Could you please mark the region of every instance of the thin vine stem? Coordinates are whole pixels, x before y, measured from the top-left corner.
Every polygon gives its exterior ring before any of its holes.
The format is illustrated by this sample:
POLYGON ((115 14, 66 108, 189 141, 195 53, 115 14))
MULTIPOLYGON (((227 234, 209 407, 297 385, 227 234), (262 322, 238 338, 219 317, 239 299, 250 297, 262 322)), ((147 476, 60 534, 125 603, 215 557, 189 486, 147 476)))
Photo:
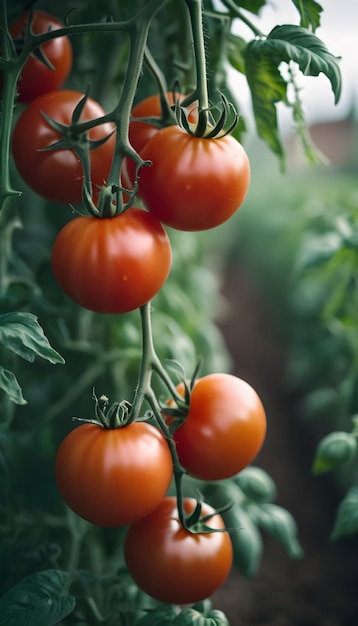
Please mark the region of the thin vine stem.
POLYGON ((231 14, 242 21, 252 31, 254 35, 261 38, 265 37, 264 33, 253 24, 240 9, 233 0, 222 0, 222 4, 229 10, 231 14))

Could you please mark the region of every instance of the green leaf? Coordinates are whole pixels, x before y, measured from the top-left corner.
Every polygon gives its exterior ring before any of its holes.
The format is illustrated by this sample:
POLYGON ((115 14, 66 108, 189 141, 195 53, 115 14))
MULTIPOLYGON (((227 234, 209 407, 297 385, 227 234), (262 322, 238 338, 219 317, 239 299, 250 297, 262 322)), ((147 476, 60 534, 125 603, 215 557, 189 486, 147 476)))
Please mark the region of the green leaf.
POLYGON ((341 92, 341 75, 337 58, 329 52, 325 44, 314 34, 304 28, 293 25, 286 25, 282 26, 277 26, 272 30, 263 44, 268 47, 264 54, 269 54, 279 62, 283 61, 287 63, 293 61, 297 63, 302 73, 307 76, 317 76, 321 73, 324 73, 330 81, 335 98, 335 104, 339 100, 341 92), (273 46, 272 50, 268 49, 273 46))
POLYGON ((137 626, 152 626, 154 623, 158 626, 165 626, 169 624, 173 623, 178 611, 173 605, 160 605, 160 606, 150 611, 137 622, 137 626))
POLYGON ((75 605, 75 599, 67 593, 71 582, 71 577, 67 572, 56 570, 46 570, 30 575, 23 579, 0 598, 0 626, 53 626, 72 612, 75 605))
POLYGON ((338 102, 341 91, 341 77, 337 58, 330 53, 323 42, 315 34, 304 28, 293 25, 276 26, 265 39, 256 38, 247 44, 244 54, 247 79, 251 91, 253 107, 258 134, 282 160, 283 158, 283 149, 278 134, 276 109, 275 105, 279 102, 287 103, 287 83, 283 78, 278 68, 283 61, 288 64, 292 61, 296 62, 304 75, 315 76, 322 72, 329 78, 335 97, 335 102, 338 102))
POLYGON ((332 541, 345 536, 350 536, 358 533, 358 487, 353 485, 349 490, 344 498, 339 505, 333 530, 330 537, 332 541))
POLYGON ((323 10, 322 6, 314 0, 292 0, 293 3, 299 11, 301 20, 300 22, 300 26, 306 28, 312 28, 313 32, 320 26, 320 15, 323 10))
POLYGON ((291 558, 301 558, 303 554, 302 548, 297 537, 297 527, 293 516, 285 509, 275 504, 269 503, 265 503, 255 509, 255 521, 273 538, 280 542, 285 548, 291 558))
POLYGON ((36 316, 30 313, 24 312, 14 312, 0 315, 0 342, 6 347, 24 359, 30 362, 34 361, 36 355, 54 364, 63 364, 64 360, 62 356, 50 346, 48 340, 45 336, 42 328, 39 324, 36 316))
POLYGON ((340 249, 342 246, 342 238, 339 233, 333 231, 318 235, 312 235, 305 240, 299 253, 296 267, 296 271, 300 272, 307 269, 312 268, 331 259, 340 249))
POLYGON ((230 33, 227 42, 227 54, 228 60, 232 67, 241 73, 245 74, 245 65, 244 52, 246 48, 246 41, 242 38, 237 36, 230 33))
POLYGON ((258 135, 266 142, 273 152, 283 159, 284 152, 278 133, 277 116, 275 104, 281 101, 287 103, 287 97, 286 93, 287 85, 276 66, 276 62, 267 55, 265 50, 261 45, 266 42, 255 39, 247 44, 244 55, 245 61, 245 71, 248 83, 251 93, 253 109, 258 135))
POLYGON ((276 485, 270 476, 261 468, 253 466, 248 466, 235 477, 235 481, 250 500, 260 503, 272 501, 276 496, 276 485))
POLYGON ((0 366, 0 388, 8 395, 10 400, 16 404, 23 405, 27 403, 27 402, 23 396, 21 387, 18 382, 14 373, 0 366))
POLYGON ((229 531, 234 553, 234 566, 246 577, 251 577, 256 574, 260 564, 263 550, 263 543, 261 535, 256 525, 247 511, 233 504, 232 508, 222 514, 226 527, 229 531))
POLYGON ((352 460, 357 450, 357 441, 353 434, 345 432, 332 432, 322 439, 317 448, 316 454, 313 466, 313 474, 319 474, 333 470, 352 460))
POLYGON ((204 614, 200 612, 194 607, 184 608, 182 612, 178 615, 174 621, 175 626, 229 626, 229 622, 224 613, 219 610, 210 610, 204 614))

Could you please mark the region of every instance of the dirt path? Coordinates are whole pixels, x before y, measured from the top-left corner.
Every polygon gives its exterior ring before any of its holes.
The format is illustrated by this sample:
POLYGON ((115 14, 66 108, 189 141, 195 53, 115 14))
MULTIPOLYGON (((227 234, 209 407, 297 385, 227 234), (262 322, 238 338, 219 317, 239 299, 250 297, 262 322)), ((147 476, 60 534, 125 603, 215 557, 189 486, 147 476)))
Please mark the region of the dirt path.
POLYGON ((229 314, 221 326, 234 359, 234 373, 251 383, 258 392, 265 406, 268 417, 268 432, 264 447, 255 462, 268 472, 276 482, 278 490, 277 504, 285 507, 294 515, 299 529, 299 537, 305 553, 304 559, 297 561, 290 560, 280 545, 269 539, 265 539, 265 550, 259 573, 252 579, 247 581, 235 573, 214 599, 216 606, 224 608, 232 626, 358 626, 358 558, 357 539, 331 544, 328 539, 338 498, 327 478, 313 478, 310 473, 313 451, 313 445, 300 422, 295 418, 292 402, 283 386, 284 355, 270 331, 262 301, 242 269, 236 267, 228 270, 223 290, 230 303, 229 314))

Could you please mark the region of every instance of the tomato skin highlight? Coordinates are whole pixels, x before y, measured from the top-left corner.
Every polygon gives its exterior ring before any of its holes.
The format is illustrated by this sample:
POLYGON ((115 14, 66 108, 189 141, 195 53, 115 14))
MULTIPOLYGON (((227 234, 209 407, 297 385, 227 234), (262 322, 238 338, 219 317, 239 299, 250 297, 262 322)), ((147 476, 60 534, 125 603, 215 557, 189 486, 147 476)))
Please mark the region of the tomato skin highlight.
MULTIPOLYGON (((213 373, 196 380, 192 391, 188 413, 182 426, 177 429, 173 435, 180 462, 191 476, 204 480, 219 480, 232 477, 238 473, 254 459, 260 450, 265 439, 267 424, 265 410, 257 393, 247 382, 230 374, 213 373)), ((178 391, 184 395, 183 386, 179 386, 178 391)))
MULTIPOLYGON (((223 584, 229 575, 233 559, 233 551, 229 534, 225 531, 193 534, 183 528, 179 520, 175 497, 166 497, 150 515, 130 526, 126 537, 124 550, 127 567, 136 584, 144 591, 159 601, 175 604, 191 604, 209 597, 223 584)), ((224 529, 224 523, 220 515, 216 513, 206 524, 213 529, 224 529)), ((196 499, 186 497, 183 502, 186 513, 190 514, 195 509, 196 499)), ((202 516, 215 513, 211 506, 205 503, 202 507, 202 516)))
MULTIPOLYGON (((28 186, 39 195, 54 203, 77 204, 82 202, 82 195, 83 171, 81 161, 72 149, 56 149, 48 151, 43 150, 61 139, 61 134, 49 125, 43 116, 42 111, 54 120, 66 124, 70 124, 74 108, 84 96, 81 92, 70 90, 60 90, 47 93, 32 101, 21 114, 14 128, 12 140, 12 150, 15 162, 20 175, 28 186)), ((100 146, 90 151, 91 172, 92 184, 95 197, 98 192, 97 188, 104 185, 109 174, 114 150, 115 134, 110 135, 114 130, 114 124, 106 123, 95 127, 88 132, 89 139, 98 140, 109 136, 106 142, 100 146)), ((80 122, 97 118, 104 115, 104 111, 100 104, 88 97, 82 112, 80 122)))
POLYGON ((153 165, 141 169, 139 176, 139 194, 145 205, 163 224, 179 230, 190 231, 207 230, 216 227, 229 219, 240 207, 246 196, 250 180, 250 166, 248 157, 242 145, 231 136, 225 136, 219 139, 209 139, 192 136, 177 126, 170 126, 159 131, 147 142, 141 153, 142 159, 151 161, 153 165))
POLYGON ((81 216, 69 221, 56 237, 52 250, 51 262, 54 275, 61 288, 73 300, 83 307, 98 313, 114 314, 125 313, 141 307, 154 297, 166 280, 170 271, 172 255, 169 239, 164 229, 158 220, 146 211, 133 207, 114 217, 104 218, 81 216))
MULTIPOLYGON (((57 37, 40 46, 43 53, 53 67, 53 69, 48 67, 31 53, 22 69, 18 84, 18 97, 21 102, 30 102, 45 93, 59 89, 63 84, 71 71, 73 55, 71 42, 69 37, 65 36, 61 37, 57 37)), ((57 30, 65 25, 60 20, 42 11, 35 11, 33 17, 31 24, 32 31, 36 34, 40 34, 45 33, 49 30, 57 30)), ((27 26, 29 18, 29 12, 20 17, 9 26, 10 33, 14 39, 24 36, 27 26)))
POLYGON ((144 422, 135 422, 122 428, 107 429, 95 424, 82 424, 70 432, 60 445, 56 458, 55 471, 56 482, 63 499, 72 510, 84 519, 98 526, 123 526, 134 522, 147 515, 158 506, 168 490, 172 476, 172 460, 167 442, 159 430, 144 422))

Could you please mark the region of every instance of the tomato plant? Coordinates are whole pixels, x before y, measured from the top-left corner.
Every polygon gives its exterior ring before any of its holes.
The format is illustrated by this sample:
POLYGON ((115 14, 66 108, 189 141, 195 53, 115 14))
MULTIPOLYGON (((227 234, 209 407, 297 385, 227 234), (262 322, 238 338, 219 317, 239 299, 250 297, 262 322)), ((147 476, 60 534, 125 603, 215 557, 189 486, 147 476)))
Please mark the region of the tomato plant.
POLYGON ((52 268, 57 281, 66 294, 81 306, 100 313, 125 313, 140 307, 146 303, 159 291, 169 274, 172 256, 170 243, 167 234, 156 218, 147 212, 137 208, 131 208, 114 217, 103 218, 88 216, 80 216, 67 223, 57 236, 52 249, 52 268))
MULTIPOLYGON (((183 423, 174 433, 177 452, 180 462, 190 475, 205 480, 217 480, 234 476, 250 463, 258 453, 263 443, 266 432, 266 415, 261 401, 255 390, 245 381, 230 374, 214 373, 198 379, 195 383, 190 396, 190 405, 183 423)), ((177 389, 184 396, 184 384, 177 389)))
POLYGON ((58 488, 67 505, 80 516, 90 522, 99 526, 122 526, 133 522, 147 515, 158 506, 168 490, 172 475, 172 460, 166 440, 156 427, 142 422, 137 422, 120 428, 107 428, 94 424, 82 424, 70 432, 60 445, 56 458, 55 473, 58 488))
MULTIPOLYGON (((213 266, 205 269, 200 262, 212 253, 213 240, 178 231, 210 229, 228 219, 244 200, 250 177, 248 158, 241 145, 229 135, 240 112, 240 93, 231 94, 226 72, 230 64, 247 80, 259 135, 284 162, 275 111, 279 103, 291 107, 299 134, 307 147, 296 69, 311 77, 325 72, 338 101, 340 89, 339 64, 315 35, 321 7, 310 0, 295 2, 299 16, 298 25, 279 25, 267 34, 258 29, 258 13, 270 1, 242 2, 203 0, 158 0, 85 3, 71 13, 72 0, 57 0, 53 8, 66 25, 34 35, 28 27, 24 42, 14 39, 7 26, 33 2, 1 2, 0 55, 1 84, 0 166, 1 333, 1 428, 0 465, 1 539, 0 614, 5 622, 15 619, 30 626, 52 622, 66 625, 136 623, 209 623, 208 601, 183 609, 158 605, 159 601, 189 602, 208 597, 228 577, 233 554, 246 572, 256 568, 261 554, 260 528, 283 543, 290 556, 298 556, 295 525, 251 475, 236 474, 224 482, 216 477, 231 475, 259 449, 267 422, 254 392, 214 377, 204 392, 204 379, 199 379, 191 391, 193 401, 181 400, 177 383, 196 367, 197 353, 201 354, 207 371, 222 371, 229 366, 223 341, 213 322, 219 291, 213 266), (26 110, 16 96, 26 77, 26 60, 39 60, 59 34, 70 38, 75 55, 66 91, 52 90, 32 100, 26 110), (117 419, 81 425, 66 436, 56 456, 56 444, 69 431, 68 416, 89 414, 91 390, 98 388, 118 400, 106 414, 117 419), (133 109, 137 93, 168 92, 168 85, 185 94, 188 118, 166 106, 159 112, 157 97, 133 109), (154 164, 139 171, 139 197, 149 210, 134 208, 138 183, 121 199, 119 185, 123 163, 130 156, 138 167, 144 157, 154 164), (161 398, 172 397, 173 408, 189 412, 185 421, 166 425, 161 398), (163 290, 171 261, 171 247, 162 223, 178 228, 171 236, 176 249, 176 268, 163 290), (135 580, 158 600, 137 592, 124 562, 124 538, 130 524, 127 541, 127 559, 135 580), (226 528, 246 526, 238 543, 229 537, 222 523, 232 501, 226 528), (197 485, 197 474, 208 508, 187 500, 197 485), (60 230, 71 210, 54 210, 53 203, 75 204, 76 217, 60 230), (205 430, 216 440, 216 450, 209 456, 205 430), (251 38, 236 37, 236 23, 241 21, 251 38), (190 456, 177 458, 187 450, 198 455, 199 471, 190 456), (169 487, 178 498, 165 500, 169 487), (137 115, 149 116, 149 124, 141 122, 137 115), (54 488, 54 460, 58 489, 54 488)), ((240 137, 246 124, 239 124, 234 135, 240 137)), ((229 247, 217 237, 214 246, 229 247)))
MULTIPOLYGON (((153 597, 163 602, 182 604, 194 603, 210 596, 224 583, 230 572, 233 557, 232 546, 229 534, 224 529, 224 523, 220 515, 206 503, 202 504, 201 518, 210 515, 210 519, 206 523, 214 532, 191 532, 184 528, 179 520, 176 499, 172 497, 166 497, 153 512, 143 519, 130 526, 125 541, 125 559, 129 571, 140 588, 153 597)), ((185 498, 183 504, 184 512, 190 516, 196 506, 196 500, 192 498, 185 498)))
MULTIPOLYGON (((75 108, 84 97, 82 93, 71 90, 60 90, 47 93, 32 101, 20 116, 13 131, 12 148, 15 163, 20 174, 31 189, 51 202, 62 203, 80 203, 82 198, 82 186, 84 178, 83 169, 80 158, 72 149, 58 145, 58 149, 54 146, 63 136, 44 118, 43 113, 56 121, 66 125, 70 125, 75 108)), ((106 182, 112 162, 115 138, 113 134, 114 126, 110 123, 104 123, 93 128, 88 133, 89 139, 95 141, 109 137, 104 143, 90 150, 91 178, 94 191, 106 182)), ((99 103, 88 97, 82 110, 80 121, 92 120, 105 114, 99 103)), ((83 143, 83 137, 79 137, 78 142, 80 149, 83 143)), ((70 130, 71 140, 76 139, 70 130)))
MULTIPOLYGON (((25 102, 29 102, 45 93, 59 89, 63 84, 67 78, 71 70, 72 64, 72 47, 69 37, 65 36, 55 38, 47 42, 40 47, 41 55, 45 58, 46 64, 36 53, 32 53, 28 58, 21 72, 20 78, 18 82, 18 96, 20 101, 25 102)), ((31 21, 31 29, 36 34, 44 33, 50 30, 55 30, 65 26, 62 22, 56 18, 42 11, 35 11, 31 21)), ((14 39, 23 38, 25 35, 29 20, 29 12, 18 18, 10 27, 10 33, 14 39)))
POLYGON ((250 181, 250 170, 249 159, 242 145, 231 136, 214 139, 193 136, 176 126, 171 126, 157 132, 144 147, 141 154, 143 159, 151 161, 153 165, 141 169, 139 179, 139 193, 146 207, 163 223, 179 230, 196 231, 211 229, 221 224, 231 217, 244 201, 250 181))

